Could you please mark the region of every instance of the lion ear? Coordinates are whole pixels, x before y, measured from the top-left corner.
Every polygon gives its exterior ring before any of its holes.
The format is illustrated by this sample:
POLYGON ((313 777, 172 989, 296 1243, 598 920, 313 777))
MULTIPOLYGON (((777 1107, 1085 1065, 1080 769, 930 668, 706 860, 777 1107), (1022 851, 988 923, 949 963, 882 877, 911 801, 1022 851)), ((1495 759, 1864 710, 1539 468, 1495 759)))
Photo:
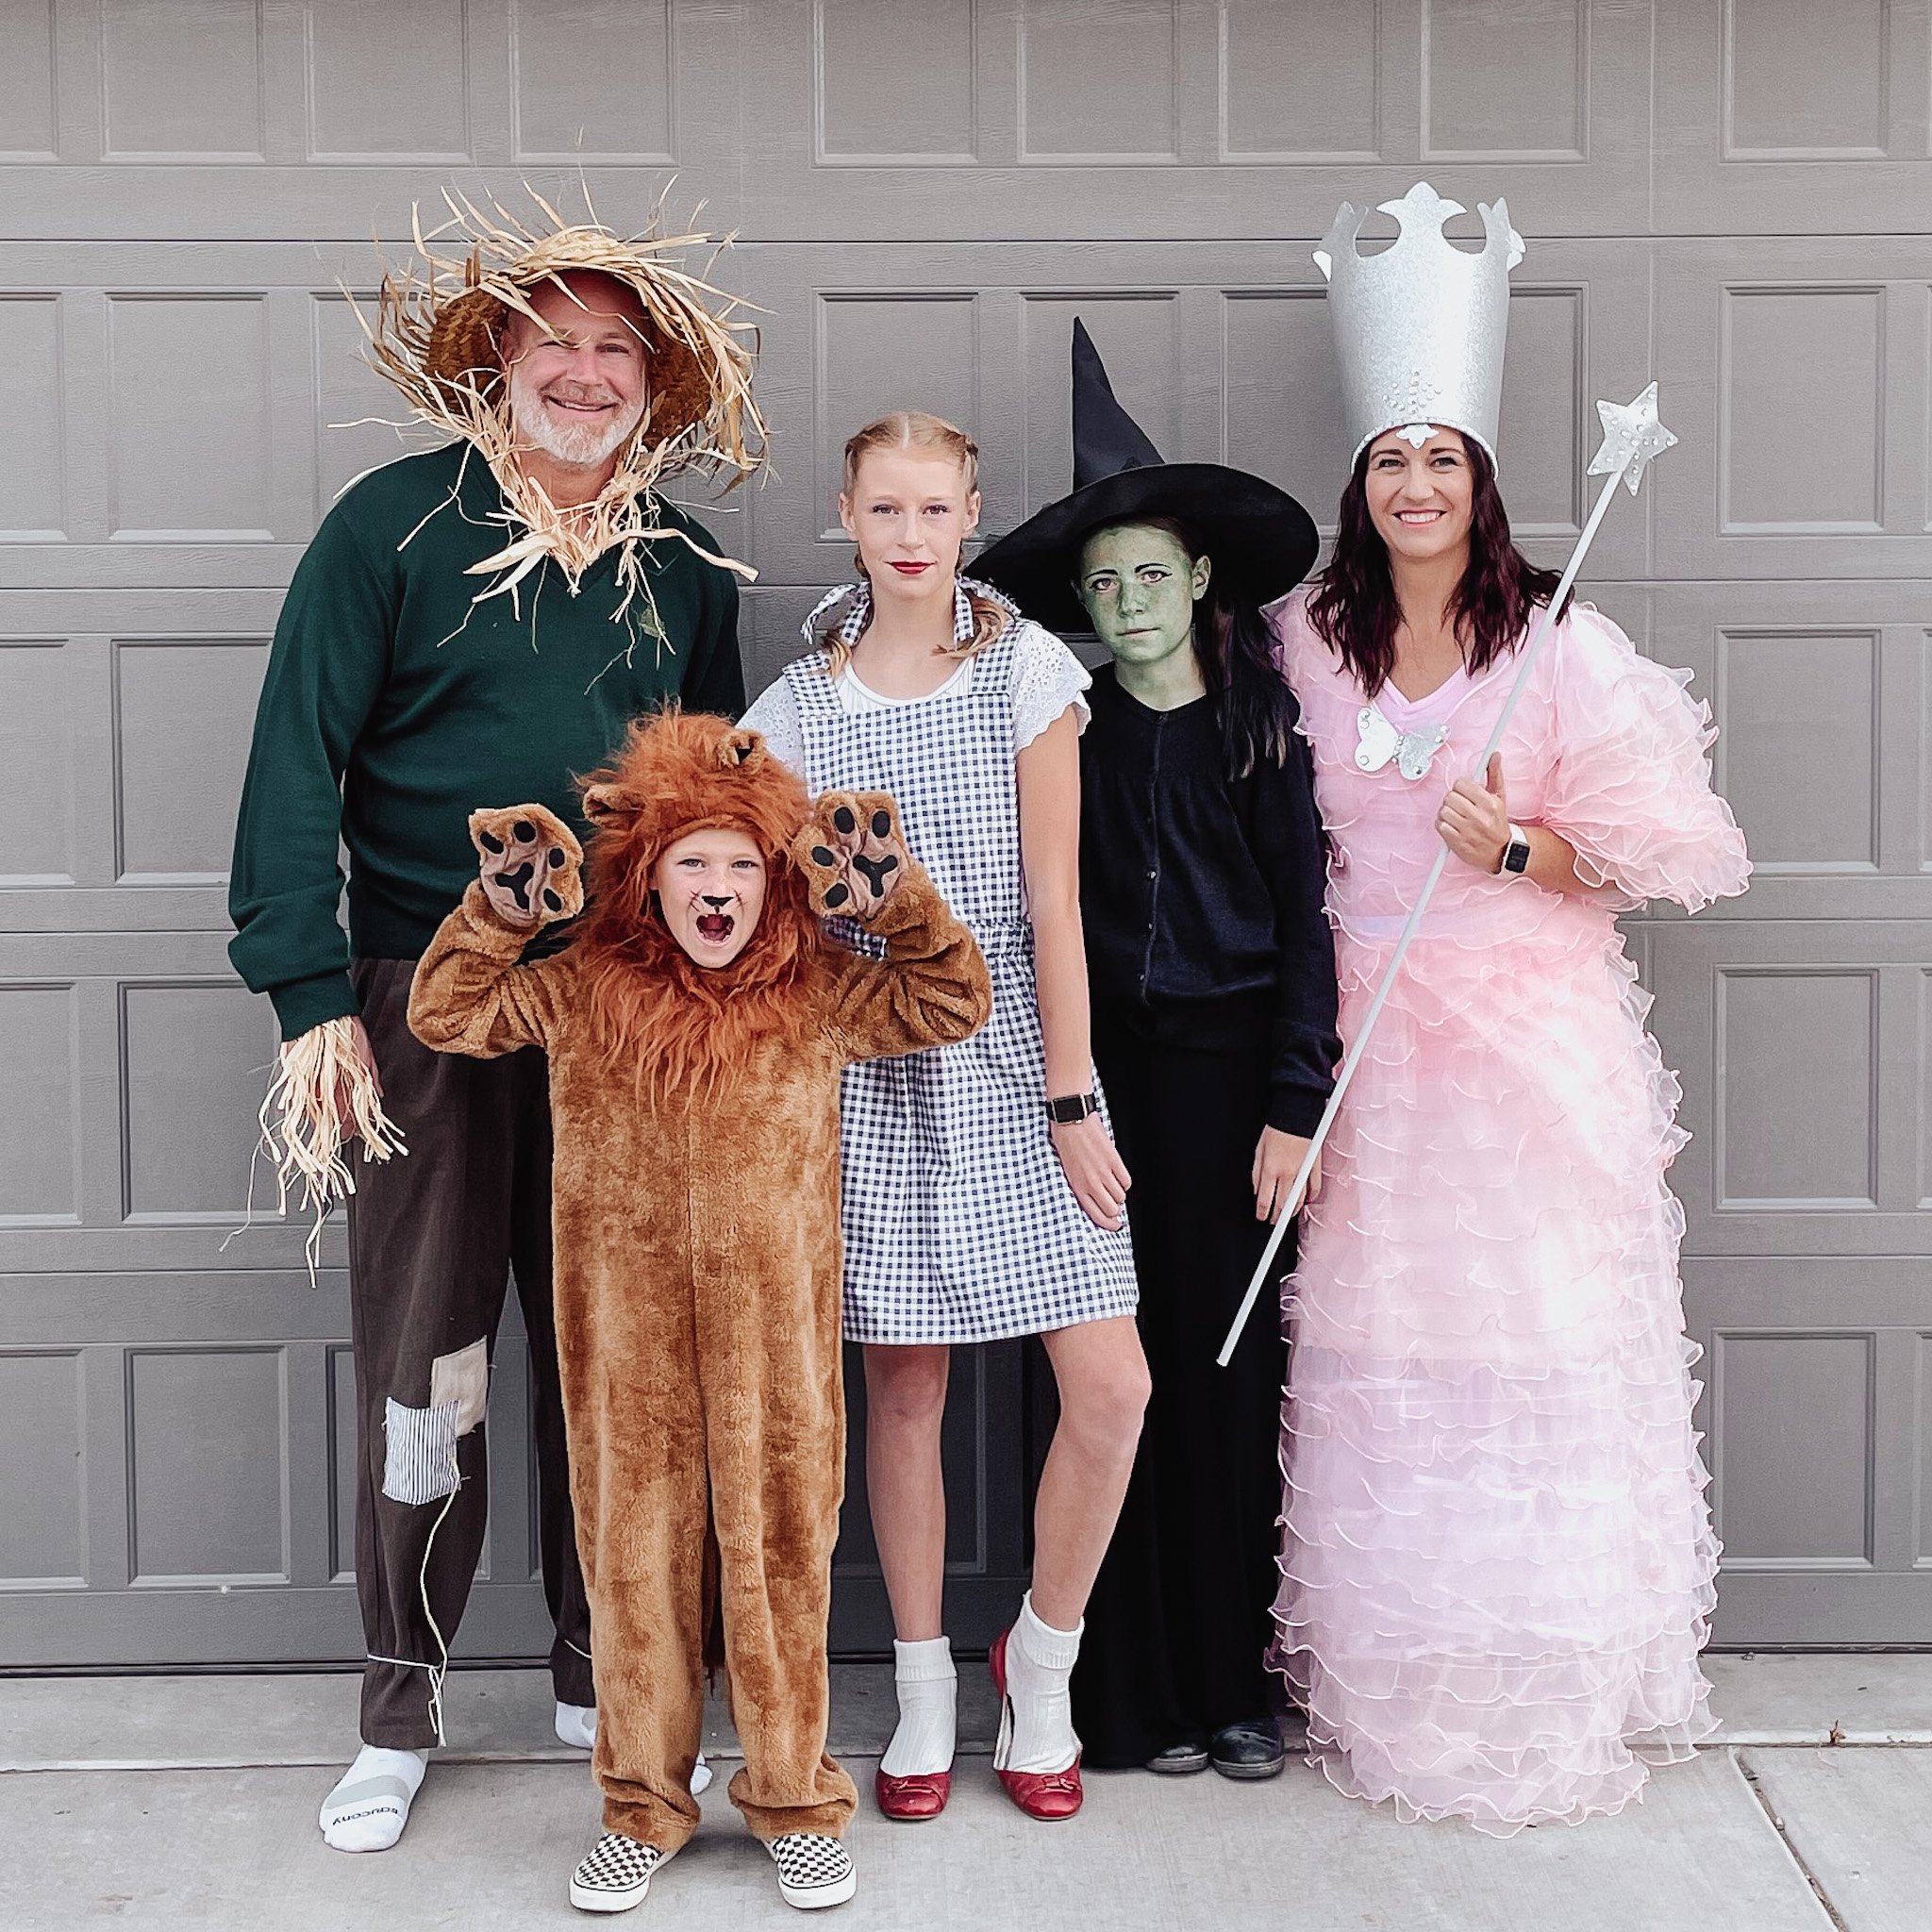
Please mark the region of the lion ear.
POLYGON ((720 740, 718 757, 721 768, 755 771, 767 755, 763 738, 758 732, 740 728, 727 733, 720 740))
POLYGON ((638 802, 621 785, 599 783, 585 787, 582 801, 585 817, 592 825, 601 827, 617 825, 635 818, 639 808, 638 802))

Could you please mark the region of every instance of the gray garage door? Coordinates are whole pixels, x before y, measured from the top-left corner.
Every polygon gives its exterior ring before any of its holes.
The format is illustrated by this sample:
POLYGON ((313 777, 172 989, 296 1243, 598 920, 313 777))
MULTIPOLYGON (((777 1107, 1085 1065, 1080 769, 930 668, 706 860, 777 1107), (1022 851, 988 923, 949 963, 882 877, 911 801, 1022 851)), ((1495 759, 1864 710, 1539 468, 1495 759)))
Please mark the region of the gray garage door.
MULTIPOLYGON (((1532 249, 1516 280, 1504 442, 1508 500, 1540 557, 1568 551, 1599 394, 1625 399, 1654 372, 1682 444, 1612 516, 1591 566, 1596 598, 1662 658, 1692 666, 1726 730, 1720 771, 1760 865, 1750 895, 1701 919, 1631 923, 1695 1142, 1678 1163, 1692 1326, 1708 1350, 1706 1421, 1727 1557, 1719 1635, 1730 1643, 1932 1641, 1928 1045, 1932 1033, 1931 607, 1932 280, 1928 0, 0 0, 0 1663, 352 1657, 360 1651, 347 1574, 351 1392, 339 1230, 311 1289, 291 1229, 238 1238, 272 1021, 226 971, 223 871, 253 701, 281 587, 336 487, 395 446, 379 428, 330 428, 383 408, 341 297, 439 182, 564 192, 580 169, 607 220, 639 223, 666 175, 742 239, 726 276, 765 308, 761 393, 777 433, 775 475, 723 525, 765 574, 748 599, 748 670, 762 684, 818 590, 846 570, 830 510, 841 437, 877 407, 922 403, 976 428, 992 530, 1065 487, 1068 324, 1084 314, 1127 402, 1171 456, 1250 465, 1327 511, 1343 475, 1314 242, 1340 199, 1398 195, 1420 173, 1466 204, 1505 192, 1532 249)), ((957 1625, 982 1640, 1021 1574, 1025 1378, 1016 1355, 995 1351, 960 1378, 953 1420, 957 1625)), ((463 1636, 472 1656, 539 1648, 522 1347, 507 1335, 493 1399, 489 1567, 463 1636)), ((887 1634, 858 1509, 841 1558, 838 1641, 871 1649, 887 1634)))

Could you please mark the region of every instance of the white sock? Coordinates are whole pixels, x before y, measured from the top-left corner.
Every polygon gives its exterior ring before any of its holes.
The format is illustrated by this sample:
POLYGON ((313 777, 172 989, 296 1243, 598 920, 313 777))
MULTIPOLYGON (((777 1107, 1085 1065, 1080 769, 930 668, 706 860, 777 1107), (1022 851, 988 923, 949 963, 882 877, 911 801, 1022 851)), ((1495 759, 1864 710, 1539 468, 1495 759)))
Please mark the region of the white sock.
POLYGON ((1071 1632, 1054 1629, 1036 1616, 1028 1591, 1006 1649, 1007 1690, 1012 1707, 1013 1728, 1003 1769, 1041 1774, 1064 1771, 1074 1765, 1081 1747, 1072 1723, 1070 1680, 1085 1622, 1071 1632))
POLYGON ((327 1845, 341 1852, 373 1852, 390 1849, 399 1840, 408 1821, 410 1805, 425 1775, 427 1750, 391 1750, 366 1744, 323 1803, 318 1821, 327 1845))
POLYGON ((887 1776, 930 1774, 950 1770, 956 1751, 957 1674, 947 1637, 910 1642, 894 1641, 895 1680, 899 1715, 896 1729, 879 1765, 887 1776))

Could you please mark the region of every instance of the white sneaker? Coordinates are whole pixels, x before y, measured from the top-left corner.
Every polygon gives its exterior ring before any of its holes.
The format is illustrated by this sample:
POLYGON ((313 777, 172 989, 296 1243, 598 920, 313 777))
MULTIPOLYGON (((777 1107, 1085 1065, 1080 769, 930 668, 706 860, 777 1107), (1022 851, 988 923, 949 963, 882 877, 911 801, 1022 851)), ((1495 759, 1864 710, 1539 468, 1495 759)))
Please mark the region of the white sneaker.
POLYGON ((606 1833, 575 1871, 569 1885, 569 1902, 580 1910, 611 1914, 631 1909, 643 1903, 654 1872, 667 1856, 657 1848, 614 1833, 606 1833))
POLYGON ((800 1832, 784 1835, 769 1842, 767 1848, 777 1867, 780 1892, 787 1905, 808 1910, 834 1907, 849 1901, 856 1895, 857 1876, 852 1859, 839 1840, 818 1833, 800 1832))

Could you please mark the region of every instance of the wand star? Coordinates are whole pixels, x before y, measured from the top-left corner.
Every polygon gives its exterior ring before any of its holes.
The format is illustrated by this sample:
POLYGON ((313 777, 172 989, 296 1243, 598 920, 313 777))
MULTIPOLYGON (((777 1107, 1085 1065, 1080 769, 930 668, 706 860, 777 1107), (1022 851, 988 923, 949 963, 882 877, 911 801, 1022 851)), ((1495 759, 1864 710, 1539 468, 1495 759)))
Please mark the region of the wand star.
POLYGON ((1604 442, 1589 466, 1587 475, 1622 475, 1631 493, 1636 495, 1648 461, 1676 444, 1678 438, 1660 423, 1657 412, 1657 383, 1654 380, 1630 405, 1620 406, 1601 400, 1596 405, 1604 428, 1604 442))

